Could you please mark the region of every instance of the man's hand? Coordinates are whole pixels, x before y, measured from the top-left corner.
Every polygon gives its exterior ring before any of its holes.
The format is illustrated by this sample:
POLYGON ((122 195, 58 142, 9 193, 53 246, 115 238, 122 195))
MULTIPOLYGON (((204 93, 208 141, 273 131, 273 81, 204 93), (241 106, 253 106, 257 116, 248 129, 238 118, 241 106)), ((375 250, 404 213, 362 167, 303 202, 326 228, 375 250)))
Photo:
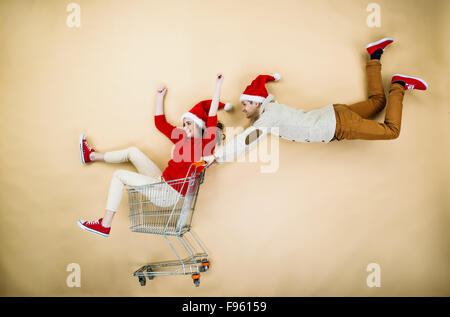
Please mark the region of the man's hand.
POLYGON ((207 156, 203 156, 202 158, 206 163, 206 167, 208 167, 215 162, 215 158, 216 159, 214 155, 211 155, 207 156))

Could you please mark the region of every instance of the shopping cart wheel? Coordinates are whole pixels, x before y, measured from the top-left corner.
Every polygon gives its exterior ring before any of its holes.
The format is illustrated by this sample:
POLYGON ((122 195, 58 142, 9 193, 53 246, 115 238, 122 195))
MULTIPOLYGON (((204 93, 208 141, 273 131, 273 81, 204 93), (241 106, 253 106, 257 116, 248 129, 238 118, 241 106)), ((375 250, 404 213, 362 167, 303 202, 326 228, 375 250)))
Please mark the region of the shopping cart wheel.
POLYGON ((195 287, 199 287, 200 285, 200 274, 193 274, 192 277, 195 287))
POLYGON ((140 276, 138 277, 139 281, 139 282, 141 286, 145 286, 146 285, 146 281, 145 276, 140 276))
POLYGON ((207 260, 203 260, 201 264, 203 265, 200 268, 200 272, 205 272, 209 269, 210 265, 210 262, 207 260))
POLYGON ((150 266, 147 266, 147 273, 149 273, 149 275, 147 275, 147 277, 149 280, 153 280, 154 278, 154 276, 150 274, 153 272, 150 266))

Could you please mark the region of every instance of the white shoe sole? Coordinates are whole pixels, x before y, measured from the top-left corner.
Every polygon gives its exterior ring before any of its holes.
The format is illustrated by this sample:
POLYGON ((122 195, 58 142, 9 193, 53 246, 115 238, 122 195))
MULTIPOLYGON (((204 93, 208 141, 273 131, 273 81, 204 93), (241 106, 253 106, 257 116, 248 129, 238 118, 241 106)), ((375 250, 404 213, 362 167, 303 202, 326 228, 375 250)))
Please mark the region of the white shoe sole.
MULTIPOLYGON (((385 37, 387 38, 384 38, 378 41, 371 43, 367 45, 366 44, 366 49, 373 46, 377 45, 385 41, 389 40, 394 41, 394 39, 390 37, 385 37)), ((389 45, 392 44, 391 42, 389 45)))
POLYGON ((83 225, 83 222, 85 221, 79 220, 77 223, 79 227, 86 231, 100 235, 104 237, 109 237, 109 234, 105 234, 91 229, 83 225))
POLYGON ((425 85, 426 89, 428 89, 428 85, 423 79, 415 77, 403 75, 404 74, 395 74, 391 77, 399 76, 403 77, 417 80, 425 85))
POLYGON ((79 140, 80 151, 82 164, 86 164, 85 159, 84 161, 83 148, 83 141, 85 137, 84 134, 81 134, 79 140))

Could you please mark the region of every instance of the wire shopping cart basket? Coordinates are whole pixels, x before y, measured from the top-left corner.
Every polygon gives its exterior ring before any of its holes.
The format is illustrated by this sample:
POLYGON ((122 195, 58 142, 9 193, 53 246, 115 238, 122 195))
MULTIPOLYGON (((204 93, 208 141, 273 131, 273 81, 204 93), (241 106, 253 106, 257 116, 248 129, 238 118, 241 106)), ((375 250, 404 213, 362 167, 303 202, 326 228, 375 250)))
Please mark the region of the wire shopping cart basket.
POLYGON ((200 283, 200 273, 209 270, 210 264, 207 252, 196 236, 191 232, 191 225, 200 186, 203 182, 205 173, 204 162, 196 162, 190 166, 187 177, 175 180, 127 188, 130 216, 130 231, 135 232, 162 235, 169 244, 176 256, 177 260, 146 264, 133 273, 144 287, 146 283, 146 278, 151 281, 155 276, 174 275, 191 275, 194 285, 198 287, 200 283), (174 244, 171 240, 178 242, 188 255, 183 259, 174 244), (189 173, 193 169, 192 174, 189 173))

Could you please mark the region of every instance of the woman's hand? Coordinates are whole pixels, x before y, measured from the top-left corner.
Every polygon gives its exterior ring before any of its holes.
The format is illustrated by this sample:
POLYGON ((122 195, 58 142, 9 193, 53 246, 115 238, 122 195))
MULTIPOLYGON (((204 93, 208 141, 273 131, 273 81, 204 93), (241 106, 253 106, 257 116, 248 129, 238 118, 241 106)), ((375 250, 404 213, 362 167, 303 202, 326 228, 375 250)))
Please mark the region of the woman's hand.
POLYGON ((203 155, 202 160, 204 160, 206 164, 206 167, 208 167, 212 164, 214 163, 215 159, 216 159, 214 155, 210 155, 208 156, 204 156, 203 155))
POLYGON ((157 91, 157 95, 156 110, 155 115, 160 115, 164 114, 164 108, 163 104, 164 102, 164 97, 167 90, 167 87, 165 86, 161 86, 157 91))
POLYGON ((158 98, 159 97, 164 97, 167 90, 167 87, 165 86, 160 87, 157 91, 158 98))
POLYGON ((220 86, 223 82, 224 77, 222 73, 218 73, 217 76, 216 80, 216 84, 219 85, 220 83, 220 86))

